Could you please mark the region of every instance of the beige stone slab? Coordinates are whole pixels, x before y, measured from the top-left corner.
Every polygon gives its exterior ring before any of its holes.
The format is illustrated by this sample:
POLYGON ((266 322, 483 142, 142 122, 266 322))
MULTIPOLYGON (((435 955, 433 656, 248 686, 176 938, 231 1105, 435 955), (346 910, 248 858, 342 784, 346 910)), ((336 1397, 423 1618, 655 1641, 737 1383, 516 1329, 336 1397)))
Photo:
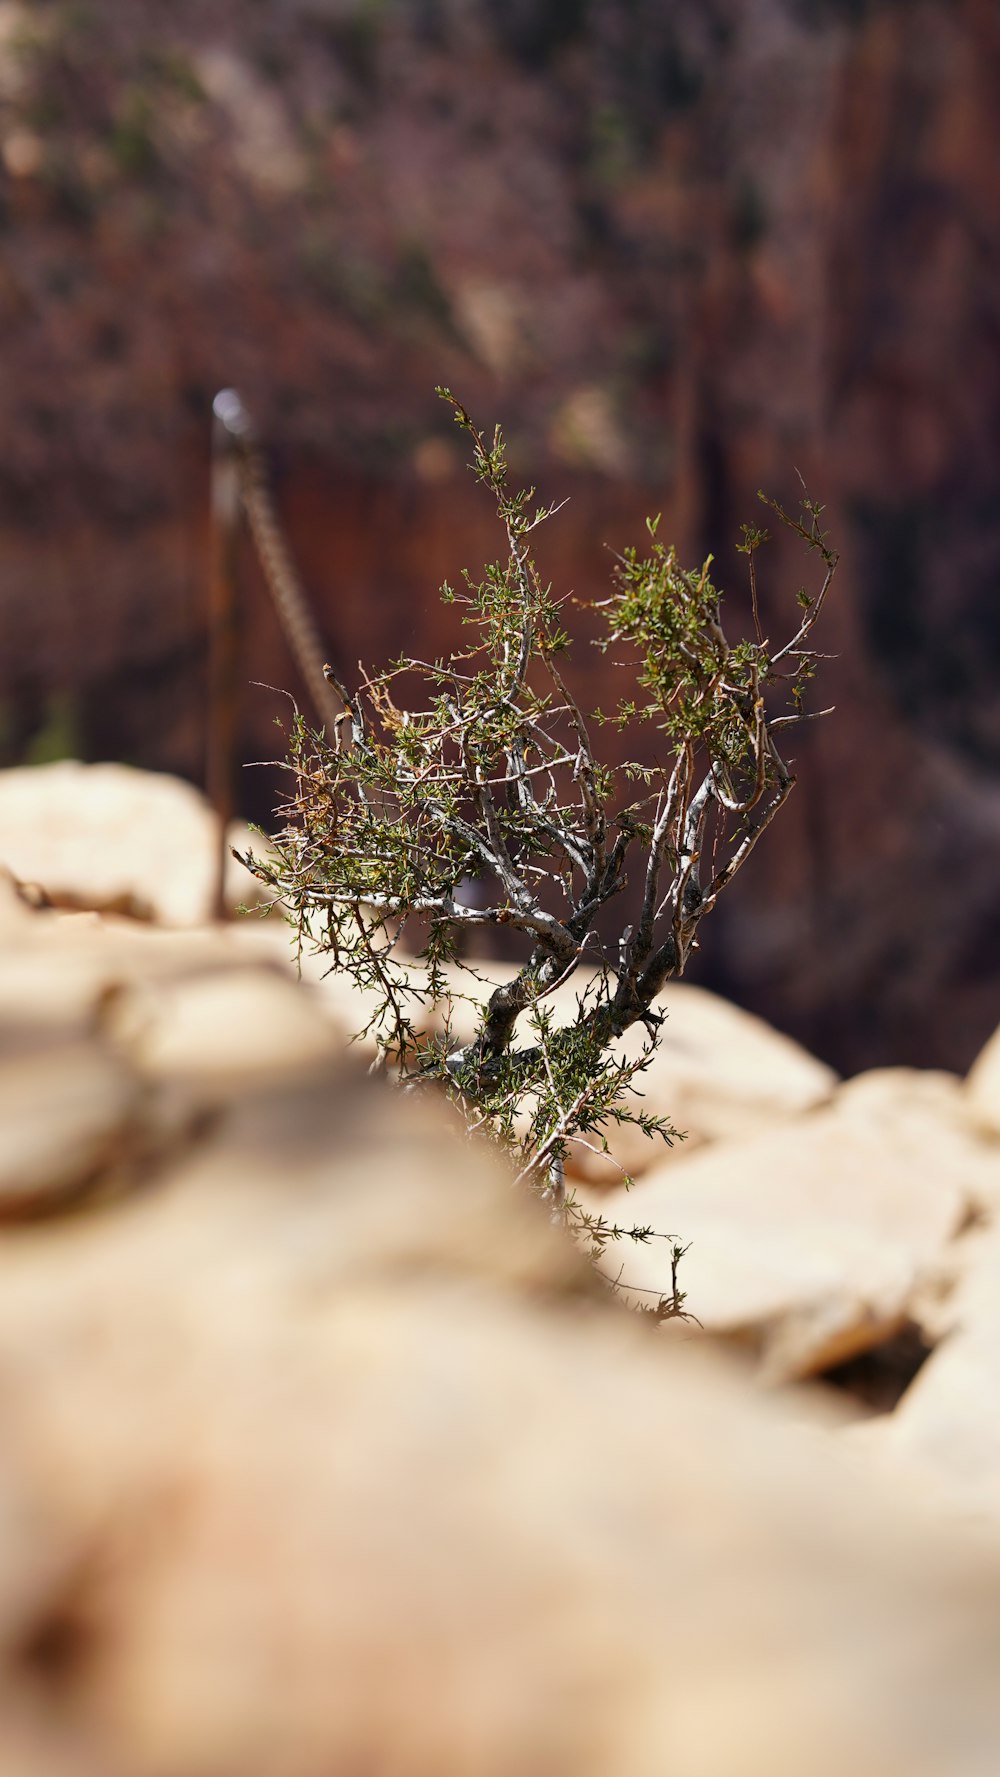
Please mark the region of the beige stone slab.
MULTIPOLYGON (((916 1294, 941 1265, 943 1252, 965 1217, 965 1198, 957 1181, 940 1176, 932 1161, 922 1168, 887 1133, 851 1122, 830 1108, 737 1141, 721 1142, 647 1174, 631 1191, 593 1198, 593 1209, 621 1226, 647 1226, 690 1245, 681 1267, 690 1310, 710 1333, 751 1339, 761 1349, 767 1375, 781 1379, 814 1373, 885 1339, 909 1311, 916 1294)), ((669 1290, 669 1243, 656 1238, 644 1247, 625 1242, 609 1247, 605 1264, 630 1288, 658 1294, 669 1290)))
POLYGON ((104 1003, 124 989, 140 988, 259 965, 271 973, 279 970, 289 981, 296 978, 295 954, 289 929, 275 914, 263 919, 255 914, 226 923, 179 931, 98 912, 34 911, 17 901, 18 917, 14 925, 0 923, 0 1030, 50 1032, 61 1027, 91 1029, 104 1003))
MULTIPOLYGON (((73 1651, 29 1666, 51 1719, 98 1771, 137 1777, 262 1777, 368 1769, 409 1777, 504 1777, 530 1770, 566 1777, 990 1777, 1000 1745, 994 1694, 1000 1623, 997 1553, 967 1546, 845 1459, 805 1401, 790 1416, 735 1369, 686 1348, 666 1349, 651 1330, 577 1292, 557 1233, 423 1112, 415 1119, 392 1098, 345 1084, 336 1095, 248 1103, 249 1123, 203 1167, 128 1205, 0 1244, 0 1416, 6 1483, 29 1493, 52 1564, 20 1580, 1 1619, 0 1678, 25 1673, 26 1646, 73 1651), (246 1154, 288 1156, 292 1176, 254 1179, 246 1154)), ((0 1607, 12 1567, 0 1561, 0 1607)))
POLYGON ((966 1101, 969 1114, 978 1127, 991 1136, 1000 1139, 1000 1028, 981 1050, 966 1079, 966 1101))
POLYGON ((995 1315, 989 1323, 971 1323, 945 1338, 921 1369, 893 1415, 894 1440, 900 1449, 924 1461, 963 1488, 989 1500, 994 1516, 1000 1521, 1000 1320, 995 1315))
POLYGON ((988 1529, 1000 1538, 1000 1233, 994 1227, 971 1239, 949 1309, 951 1323, 892 1413, 870 1424, 859 1441, 868 1455, 891 1464, 900 1475, 911 1474, 919 1486, 929 1480, 939 1491, 945 1513, 988 1529))
POLYGON ((990 1137, 969 1115, 968 1096, 958 1076, 934 1070, 887 1068, 872 1070, 843 1083, 832 1102, 835 1110, 853 1125, 890 1137, 897 1150, 921 1170, 934 1170, 964 1191, 971 1213, 993 1215, 1000 1207, 1000 1137, 990 1137))
POLYGON ((158 1079, 183 1081, 207 1091, 226 1082, 273 1078, 342 1057, 346 1043, 307 987, 275 968, 235 967, 173 981, 151 983, 125 991, 108 1009, 103 1027, 142 1074, 158 1079))
POLYGON ((53 1206, 99 1178, 125 1157, 138 1126, 141 1095, 136 1077, 113 1056, 91 1042, 58 1042, 20 1054, 7 1054, 0 1062, 0 1216, 17 1216, 53 1206))
MULTIPOLYGON (((764 1021, 702 988, 683 982, 671 982, 657 1001, 657 1010, 666 1016, 650 1066, 635 1079, 635 1108, 665 1117, 686 1139, 668 1150, 659 1138, 651 1140, 634 1127, 607 1128, 611 1160, 582 1146, 572 1149, 567 1164, 572 1175, 590 1184, 619 1184, 623 1172, 638 1178, 666 1162, 679 1160, 705 1144, 746 1135, 809 1110, 829 1099, 837 1083, 832 1070, 764 1021)), ((646 1040, 640 1028, 634 1028, 615 1049, 629 1059, 639 1054, 646 1040)))
MULTIPOLYGON (((183 780, 114 763, 87 765, 67 760, 48 765, 0 771, 0 864, 55 905, 128 914, 176 927, 196 926, 212 918, 218 860, 218 832, 214 814, 202 793, 183 780)), ((230 857, 226 865, 226 891, 231 905, 260 900, 262 891, 246 870, 230 857)), ((241 846, 249 836, 245 827, 236 824, 228 838, 241 846)))

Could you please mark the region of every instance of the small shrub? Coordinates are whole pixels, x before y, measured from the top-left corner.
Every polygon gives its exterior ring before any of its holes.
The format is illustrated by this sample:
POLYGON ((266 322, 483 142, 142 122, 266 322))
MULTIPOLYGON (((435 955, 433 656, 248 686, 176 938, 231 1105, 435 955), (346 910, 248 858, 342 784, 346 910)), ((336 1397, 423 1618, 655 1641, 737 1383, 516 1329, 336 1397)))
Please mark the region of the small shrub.
MULTIPOLYGON (((284 824, 267 859, 243 859, 280 896, 305 942, 374 995, 371 1025, 382 1062, 409 1086, 435 1080, 474 1126, 514 1154, 520 1178, 596 1250, 623 1235, 649 1240, 652 1229, 623 1230, 587 1213, 565 1189, 564 1162, 571 1143, 590 1143, 607 1153, 609 1126, 628 1121, 668 1143, 675 1133, 665 1118, 645 1111, 635 1085, 653 1055, 662 1019, 655 1005, 665 981, 683 972, 702 925, 790 794, 795 780, 781 750, 784 728, 806 718, 805 694, 817 660, 808 643, 837 566, 814 504, 806 498, 798 516, 767 502, 818 559, 820 582, 815 598, 802 591, 789 637, 777 646, 762 631, 755 562, 767 532, 746 525, 740 547, 749 563, 748 634, 730 641, 710 568, 684 569, 651 520, 646 543, 618 559, 611 595, 594 608, 604 628, 600 645, 631 665, 635 692, 608 714, 584 715, 570 686, 561 603, 541 580, 531 552, 532 534, 552 513, 509 485, 503 435, 484 436, 448 390, 441 391, 471 442, 474 473, 493 499, 505 539, 504 557, 442 596, 460 612, 468 643, 445 660, 401 659, 351 689, 327 667, 345 708, 335 732, 315 731, 294 714, 284 824), (493 927, 519 934, 527 954, 515 978, 477 998, 478 973, 460 957, 461 941, 493 927), (634 759, 614 771, 599 759, 593 734, 604 723, 647 733, 662 761, 654 767, 634 759), (568 1024, 554 1021, 551 995, 592 964, 568 1024), (452 1020, 464 997, 477 1009, 472 1041, 457 1040, 452 1020), (447 1008, 442 1035, 424 1035, 417 1012, 430 1002, 447 1008), (631 918, 608 937, 608 912, 632 882, 631 918), (638 1025, 642 1046, 626 1059, 615 1040, 638 1025), (403 939, 417 936, 421 970, 401 960, 403 939)), ((654 1312, 681 1311, 673 1244, 673 1289, 654 1312)))

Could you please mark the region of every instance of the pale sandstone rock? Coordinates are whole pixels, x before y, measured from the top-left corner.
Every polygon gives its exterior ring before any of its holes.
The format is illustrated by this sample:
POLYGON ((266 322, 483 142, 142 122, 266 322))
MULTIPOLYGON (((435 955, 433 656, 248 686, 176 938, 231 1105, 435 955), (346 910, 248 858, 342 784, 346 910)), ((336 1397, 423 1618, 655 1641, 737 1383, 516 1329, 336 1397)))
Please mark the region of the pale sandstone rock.
POLYGON ((916 1476, 933 1478, 953 1510, 1000 1531, 1000 1327, 994 1318, 992 1324, 972 1325, 949 1334, 928 1358, 893 1413, 865 1430, 867 1439, 916 1476))
MULTIPOLYGON (((650 1066, 635 1079, 635 1108, 664 1116, 686 1139, 668 1149, 660 1138, 649 1139, 633 1126, 606 1129, 612 1160, 576 1145, 570 1151, 566 1166, 573 1176, 594 1184, 619 1184, 624 1172, 637 1178, 664 1164, 677 1162, 705 1143, 746 1136, 769 1125, 804 1113, 829 1099, 836 1085, 836 1074, 793 1041, 753 1015, 694 985, 671 981, 656 1002, 656 1010, 666 1015, 650 1066)), ((616 1047, 629 1060, 640 1053, 645 1040, 642 1028, 630 1030, 616 1047)))
MULTIPOLYGON (((639 1083, 648 1097, 675 1101, 672 1114, 680 1127, 690 1126, 708 1141, 746 1133, 780 1119, 807 1111, 827 1100, 837 1082, 833 1070, 759 1018, 705 990, 684 982, 668 983, 657 1002, 657 1010, 666 1014, 656 1056, 639 1083)), ((640 1040, 634 1031, 628 1034, 633 1043, 640 1040)))
POLYGON ((288 954, 278 968, 274 943, 259 944, 257 932, 218 927, 198 932, 172 932, 123 919, 33 910, 11 892, 9 878, 0 883, 0 1215, 24 1217, 86 1190, 128 1184, 185 1142, 203 1109, 262 1079, 329 1067, 346 1049, 346 1036, 306 987, 296 981, 288 954))
POLYGON ((966 1082, 966 1101, 969 1114, 974 1123, 988 1135, 1000 1138, 1000 1028, 987 1043, 970 1070, 966 1082))
POLYGON ((8 1482, 26 1491, 53 1558, 0 1614, 0 1673, 33 1682, 82 1760, 120 1777, 325 1777, 340 1771, 391 1771, 395 1777, 801 1777, 991 1777, 1000 1746, 994 1682, 1000 1639, 996 1557, 943 1536, 918 1510, 859 1478, 822 1425, 794 1425, 736 1373, 689 1350, 665 1350, 649 1329, 580 1297, 575 1258, 529 1204, 471 1165, 465 1145, 440 1147, 436 1120, 345 1081, 332 1097, 255 1099, 205 1171, 117 1210, 0 1244, 0 1414, 8 1482), (246 1153, 279 1156, 296 1129, 289 1181, 247 1182, 246 1153), (449 1245, 448 1226, 472 1215, 475 1239, 449 1245))
POLYGON ((954 1289, 940 1307, 940 1340, 893 1412, 860 1429, 856 1441, 868 1456, 890 1465, 893 1472, 921 1486, 932 1484, 939 1490, 940 1510, 990 1528, 1000 1538, 1000 1229, 995 1225, 976 1229, 956 1244, 954 1289))
MULTIPOLYGON (((274 913, 263 920, 255 916, 197 929, 173 930, 115 916, 53 910, 34 911, 11 891, 7 901, 0 876, 0 1042, 4 1026, 16 1027, 23 1042, 30 1033, 81 1033, 94 1028, 117 998, 132 991, 149 999, 168 984, 205 979, 215 974, 261 968, 269 982, 278 970, 287 983, 298 980, 289 928, 274 913)), ((345 1045, 351 1028, 339 1019, 332 1000, 311 995, 311 1011, 320 1011, 345 1045)))
POLYGON ((1000 1539, 1000 1226, 994 1221, 975 1224, 950 1249, 950 1287, 926 1318, 939 1342, 904 1394, 895 1411, 857 1429, 851 1440, 866 1458, 880 1464, 902 1486, 936 1487, 939 1514, 976 1523, 1000 1539))
POLYGON ((993 1221, 972 1227, 955 1246, 954 1287, 949 1303, 949 1328, 966 1329, 993 1327, 1000 1329, 1000 1223, 993 1221))
POLYGON ((276 1077, 341 1057, 345 1043, 305 986, 276 970, 259 966, 218 970, 213 973, 145 986, 122 995, 109 1009, 104 1027, 143 1074, 160 1079, 185 1080, 205 1091, 228 1081, 276 1077))
POLYGON ((966 1094, 959 1078, 946 1072, 900 1068, 874 1069, 845 1082, 836 1093, 832 1108, 853 1125, 890 1137, 899 1154, 914 1168, 931 1178, 944 1177, 962 1190, 971 1214, 990 1214, 1000 1208, 1000 1142, 985 1137, 969 1117, 966 1094))
POLYGON ((6 942, 16 937, 30 925, 34 910, 10 872, 0 865, 0 942, 6 942))
POLYGON ((17 1216, 47 1208, 99 1179, 127 1157, 138 1123, 140 1093, 136 1079, 120 1062, 91 1043, 59 1043, 0 1058, 0 1217, 17 1216))
MULTIPOLYGON (((999 1556, 958 1543, 857 1470, 822 1424, 793 1425, 737 1373, 662 1339, 603 1299, 584 1259, 433 1102, 402 1099, 329 1058, 330 1025, 309 994, 270 969, 225 966, 191 934, 148 933, 122 947, 124 978, 107 998, 109 957, 101 956, 99 1020, 145 1060, 151 1084, 194 1071, 221 1109, 188 1153, 128 1200, 0 1236, 0 1762, 19 1777, 326 1777, 342 1771, 391 1771, 395 1777, 802 1777, 992 1777, 1000 1747, 994 1676, 1000 1651, 999 1556), (280 1082, 245 1035, 264 1019, 300 1057, 280 1082)), ((93 921, 41 914, 31 923, 67 958, 95 943, 93 921)), ((30 1052, 40 1060, 58 1042, 55 1003, 30 1052)), ((51 1076, 39 1116, 51 1116, 51 1076)))
MULTIPOLYGON (((646 1176, 630 1191, 594 1199, 593 1208, 621 1226, 647 1226, 691 1244, 680 1277, 692 1310, 708 1333, 748 1339, 761 1350, 765 1374, 773 1380, 811 1375, 883 1341, 903 1322, 916 1295, 942 1263, 942 1252, 963 1221, 966 1205, 958 1182, 916 1165, 890 1136, 825 1109, 790 1123, 696 1153, 646 1176)), ((607 1249, 606 1265, 630 1290, 669 1293, 669 1247, 656 1238, 646 1247, 623 1242, 607 1249)))
MULTIPOLYGON (((218 849, 216 819, 202 794, 183 780, 118 764, 85 765, 73 760, 44 766, 18 768, 0 773, 0 864, 54 905, 122 913, 180 927, 197 925, 212 918, 218 849)), ((231 904, 260 900, 259 888, 246 870, 230 859, 226 879, 231 904)), ((230 836, 240 842, 247 836, 245 828, 237 825, 230 836)))
MULTIPOLYGON (((0 1126, 61 1129, 64 1103, 89 1111, 69 1145, 78 1162, 111 1076, 128 1082, 117 1132, 94 1164, 111 1168, 139 1103, 135 1081, 87 1030, 111 1032, 144 1069, 148 1092, 193 1082, 218 1111, 169 1169, 159 1154, 142 1194, 0 1236, 0 1768, 23 1777, 323 1777, 358 1769, 409 1777, 793 1777, 993 1777, 1000 1751, 994 1677, 1000 1652, 1000 1554, 986 1542, 961 1542, 891 1491, 798 1402, 795 1426, 737 1372, 662 1339, 603 1300, 583 1258, 432 1101, 402 1100, 340 1064, 329 1009, 273 966, 274 931, 157 933, 119 921, 6 909, 0 884, 0 985, 14 957, 28 963, 0 1000, 0 1126), (40 1010, 31 1006, 31 968, 52 964, 40 1010)), ((871 1130, 824 1111, 791 1128, 825 1127, 849 1181, 881 1150, 871 1130)), ((870 1254, 838 1226, 832 1188, 799 1156, 824 1241, 863 1274, 870 1254)), ((897 1220, 896 1180, 881 1167, 877 1213, 897 1220)), ((911 1262, 934 1217, 905 1226, 911 1262)))

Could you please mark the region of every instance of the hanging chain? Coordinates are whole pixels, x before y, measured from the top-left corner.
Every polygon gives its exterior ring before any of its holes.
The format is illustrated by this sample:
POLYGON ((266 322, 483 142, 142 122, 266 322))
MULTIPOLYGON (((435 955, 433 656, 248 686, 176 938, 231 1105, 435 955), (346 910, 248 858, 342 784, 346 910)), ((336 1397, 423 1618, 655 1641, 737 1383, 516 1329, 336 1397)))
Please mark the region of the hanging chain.
POLYGON ((223 390, 215 397, 214 412, 229 438, 238 472, 240 492, 249 528, 266 584, 287 641, 319 716, 333 731, 345 712, 324 671, 324 659, 317 625, 294 563, 270 490, 265 462, 249 415, 235 390, 223 390))

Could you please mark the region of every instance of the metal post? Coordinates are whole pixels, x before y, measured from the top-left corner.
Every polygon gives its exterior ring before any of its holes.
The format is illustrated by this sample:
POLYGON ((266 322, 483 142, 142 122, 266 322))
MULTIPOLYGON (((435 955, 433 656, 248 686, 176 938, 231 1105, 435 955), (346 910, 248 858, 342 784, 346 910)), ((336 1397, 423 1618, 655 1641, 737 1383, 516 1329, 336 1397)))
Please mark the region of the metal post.
POLYGON ((208 794, 218 822, 214 912, 220 920, 226 916, 225 880, 228 858, 227 833, 234 814, 234 789, 237 695, 238 612, 236 590, 236 552, 240 513, 240 467, 238 456, 242 405, 234 391, 224 389, 216 396, 213 407, 208 604, 208 693, 206 773, 208 794))

